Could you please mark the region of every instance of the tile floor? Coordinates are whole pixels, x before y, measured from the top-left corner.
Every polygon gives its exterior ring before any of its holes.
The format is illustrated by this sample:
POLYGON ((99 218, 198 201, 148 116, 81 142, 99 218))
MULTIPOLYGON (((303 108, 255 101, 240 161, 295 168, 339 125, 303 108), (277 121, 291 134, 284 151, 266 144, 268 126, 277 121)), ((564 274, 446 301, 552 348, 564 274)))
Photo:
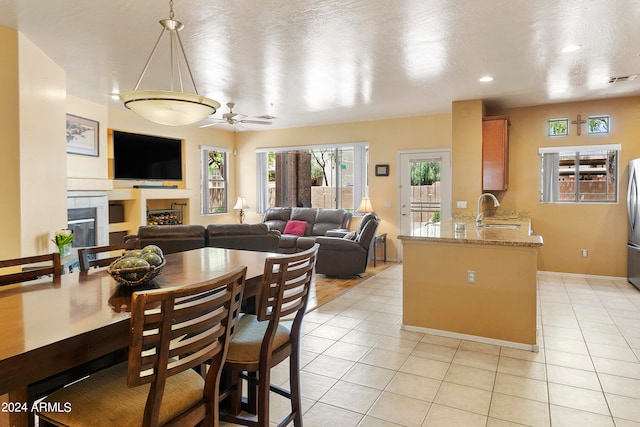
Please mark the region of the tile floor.
MULTIPOLYGON (((511 426, 640 426, 640 292, 624 280, 610 280, 543 274, 538 276, 539 296, 538 324, 542 333, 537 353, 401 330, 401 288, 402 266, 398 264, 307 315, 304 322, 301 375, 305 427, 474 426, 502 427, 511 426)), ((272 393, 272 420, 287 412, 288 401, 272 393)), ((288 384, 287 368, 281 365, 272 370, 273 382, 288 384)))

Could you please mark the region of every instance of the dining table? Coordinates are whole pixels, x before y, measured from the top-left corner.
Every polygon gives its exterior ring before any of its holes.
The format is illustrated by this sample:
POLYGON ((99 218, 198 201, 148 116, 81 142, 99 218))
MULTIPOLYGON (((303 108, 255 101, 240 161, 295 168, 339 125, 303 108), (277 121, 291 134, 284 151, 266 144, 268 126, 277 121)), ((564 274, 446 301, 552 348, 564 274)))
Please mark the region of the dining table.
MULTIPOLYGON (((99 268, 0 287, 0 396, 7 395, 0 402, 0 425, 27 426, 33 423, 34 387, 45 389, 50 380, 61 377, 70 382, 79 379, 74 371, 80 367, 97 368, 92 363, 120 354, 118 361, 126 361, 129 333, 131 294, 141 288, 118 284, 104 268, 99 268)), ((164 269, 146 287, 176 287, 192 285, 213 279, 242 266, 247 267, 243 300, 248 301, 254 300, 259 290, 266 258, 281 255, 274 253, 205 247, 166 255, 164 269)))

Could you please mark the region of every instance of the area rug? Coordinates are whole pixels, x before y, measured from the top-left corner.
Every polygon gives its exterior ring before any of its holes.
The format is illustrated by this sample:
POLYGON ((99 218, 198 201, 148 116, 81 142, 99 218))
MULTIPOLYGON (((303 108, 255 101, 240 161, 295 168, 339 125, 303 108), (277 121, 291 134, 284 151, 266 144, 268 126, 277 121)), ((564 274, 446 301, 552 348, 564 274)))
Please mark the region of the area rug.
POLYGON ((370 265, 365 272, 358 278, 339 278, 327 277, 321 274, 315 274, 312 284, 311 291, 309 298, 307 312, 314 310, 334 299, 361 283, 371 278, 395 264, 392 262, 378 262, 376 267, 370 265))

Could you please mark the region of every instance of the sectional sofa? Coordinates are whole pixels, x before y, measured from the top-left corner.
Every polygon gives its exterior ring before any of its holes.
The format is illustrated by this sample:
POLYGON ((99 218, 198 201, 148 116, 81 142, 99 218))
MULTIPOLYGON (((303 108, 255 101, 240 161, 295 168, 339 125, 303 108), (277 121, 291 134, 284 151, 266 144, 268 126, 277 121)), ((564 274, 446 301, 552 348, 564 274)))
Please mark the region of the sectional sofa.
POLYGON ((124 243, 133 241, 138 248, 150 244, 158 245, 166 254, 189 250, 208 246, 213 247, 270 252, 277 252, 280 238, 280 232, 271 229, 265 224, 211 224, 206 227, 199 225, 155 225, 139 227, 137 234, 124 236, 124 243))
POLYGON ((293 253, 311 248, 315 243, 317 237, 324 236, 330 231, 339 230, 348 231, 353 214, 343 209, 291 207, 276 207, 269 209, 264 213, 262 223, 268 225, 270 230, 278 230, 281 234, 278 249, 279 253, 293 253))

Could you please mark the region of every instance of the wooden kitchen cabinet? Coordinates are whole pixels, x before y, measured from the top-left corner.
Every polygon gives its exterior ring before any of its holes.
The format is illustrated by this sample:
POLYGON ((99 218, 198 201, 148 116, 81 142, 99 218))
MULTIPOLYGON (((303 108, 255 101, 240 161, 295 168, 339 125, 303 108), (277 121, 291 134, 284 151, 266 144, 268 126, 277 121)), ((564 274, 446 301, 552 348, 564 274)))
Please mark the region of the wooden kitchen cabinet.
POLYGON ((508 146, 510 121, 508 116, 489 116, 483 118, 483 140, 482 157, 483 191, 487 191, 506 190, 508 186, 508 146))

